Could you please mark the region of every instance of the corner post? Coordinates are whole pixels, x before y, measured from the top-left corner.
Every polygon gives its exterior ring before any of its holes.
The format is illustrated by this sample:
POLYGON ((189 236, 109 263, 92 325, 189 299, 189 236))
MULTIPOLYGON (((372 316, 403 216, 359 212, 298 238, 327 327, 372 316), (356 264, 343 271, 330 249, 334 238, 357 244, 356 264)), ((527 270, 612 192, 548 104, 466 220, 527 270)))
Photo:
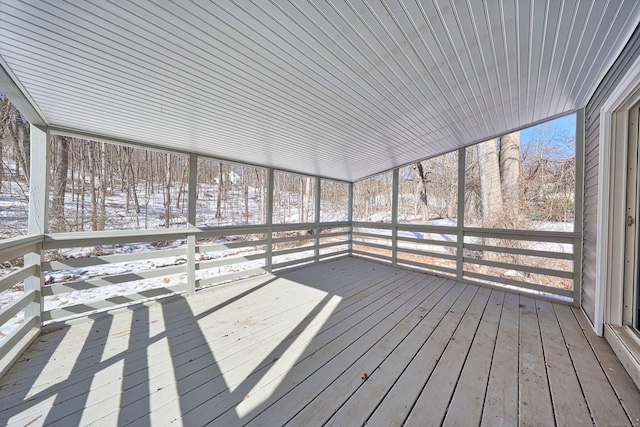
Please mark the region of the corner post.
MULTIPOLYGON (((43 235, 47 232, 49 187, 49 156, 50 134, 49 129, 30 125, 30 143, 31 149, 30 172, 28 234, 33 235, 43 235)), ((31 317, 36 317, 37 324, 41 326, 43 303, 42 288, 44 284, 44 277, 41 264, 44 260, 43 244, 39 243, 35 252, 24 254, 24 265, 36 265, 36 274, 25 279, 24 284, 24 292, 36 290, 36 301, 29 304, 25 309, 25 320, 31 317)))
POLYGON ((397 267, 398 253, 397 227, 398 209, 399 178, 399 169, 395 168, 392 173, 392 217, 392 265, 397 267))
POLYGON ((274 188, 274 169, 269 167, 268 172, 267 184, 266 229, 266 266, 267 273, 272 273, 272 268, 273 264, 272 257, 272 250, 273 210, 274 188))
POLYGON ((354 190, 353 192, 354 187, 354 183, 350 181, 348 189, 348 246, 349 256, 353 256, 353 224, 352 226, 353 218, 353 212, 354 190))
POLYGON ((465 197, 465 178, 466 156, 466 148, 463 147, 458 150, 458 184, 457 188, 458 192, 457 197, 457 217, 456 226, 457 230, 456 247, 456 276, 457 280, 462 280, 464 273, 463 265, 464 261, 464 225, 465 211, 464 207, 465 197))
POLYGON ((585 113, 584 109, 579 109, 576 115, 576 139, 575 143, 576 149, 576 167, 574 209, 574 232, 580 235, 574 238, 573 245, 573 252, 574 256, 573 265, 573 271, 574 275, 573 282, 573 305, 577 307, 581 306, 582 269, 583 265, 583 231, 584 187, 585 183, 584 180, 585 158, 584 154, 585 146, 585 113))
POLYGON ((316 263, 320 261, 320 225, 321 195, 321 178, 317 177, 316 176, 315 200, 315 231, 314 233, 315 239, 314 243, 315 247, 315 261, 316 263))
POLYGON ((188 195, 188 202, 187 219, 188 223, 187 246, 187 279, 186 290, 188 296, 195 295, 197 287, 196 272, 196 263, 195 259, 196 251, 196 210, 197 188, 197 180, 198 158, 197 154, 191 153, 189 157, 188 195))

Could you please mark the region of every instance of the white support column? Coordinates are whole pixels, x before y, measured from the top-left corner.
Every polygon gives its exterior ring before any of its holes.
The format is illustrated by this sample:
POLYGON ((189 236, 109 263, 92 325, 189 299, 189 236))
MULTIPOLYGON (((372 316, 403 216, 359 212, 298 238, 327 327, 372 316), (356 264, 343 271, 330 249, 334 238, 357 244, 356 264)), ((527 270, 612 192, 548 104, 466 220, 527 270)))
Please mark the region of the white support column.
POLYGON ((188 208, 187 215, 188 227, 190 231, 187 236, 187 280, 186 289, 187 295, 191 296, 195 294, 197 288, 196 273, 196 264, 195 260, 196 252, 196 236, 193 232, 196 227, 196 209, 198 156, 192 153, 189 157, 188 197, 188 208))
POLYGON ((397 266, 398 252, 397 228, 398 206, 399 180, 399 169, 397 168, 393 170, 392 177, 392 243, 392 265, 397 266))
MULTIPOLYGON (((28 231, 29 235, 42 235, 47 232, 48 216, 49 174, 49 153, 50 135, 48 129, 30 125, 30 149, 31 153, 30 166, 29 206, 28 231)), ((41 267, 43 260, 42 244, 38 244, 36 252, 24 255, 24 265, 36 265, 36 274, 24 280, 24 292, 35 290, 37 295, 36 302, 30 303, 25 309, 25 320, 34 315, 37 319, 37 324, 41 325, 41 317, 43 306, 43 302, 41 289, 44 284, 44 277, 41 267)))
POLYGON ((320 258, 320 247, 319 249, 320 241, 320 225, 321 193, 321 179, 318 177, 316 177, 315 202, 315 257, 315 262, 319 262, 320 258))
POLYGON ((585 118, 584 109, 579 109, 576 115, 576 137, 575 141, 576 151, 576 167, 574 209, 574 233, 580 233, 580 237, 574 239, 574 245, 573 249, 574 257, 573 270, 574 274, 573 287, 573 305, 577 307, 581 307, 581 300, 583 245, 583 225, 584 193, 584 175, 585 161, 584 157, 585 135, 585 118))
POLYGON ((458 151, 458 184, 457 188, 458 192, 457 199, 457 226, 456 265, 456 276, 458 280, 463 280, 464 244, 464 224, 465 212, 464 208, 465 194, 465 177, 466 155, 466 148, 460 148, 458 151))
POLYGON ((349 256, 353 256, 353 228, 352 224, 353 220, 353 205, 354 195, 353 188, 355 183, 351 182, 348 188, 348 224, 349 222, 348 228, 349 232, 348 241, 348 246, 349 256))
POLYGON ((274 188, 274 168, 268 168, 267 189, 267 202, 266 223, 267 227, 266 238, 266 269, 268 273, 272 273, 272 267, 273 263, 272 258, 272 240, 273 210, 274 188))

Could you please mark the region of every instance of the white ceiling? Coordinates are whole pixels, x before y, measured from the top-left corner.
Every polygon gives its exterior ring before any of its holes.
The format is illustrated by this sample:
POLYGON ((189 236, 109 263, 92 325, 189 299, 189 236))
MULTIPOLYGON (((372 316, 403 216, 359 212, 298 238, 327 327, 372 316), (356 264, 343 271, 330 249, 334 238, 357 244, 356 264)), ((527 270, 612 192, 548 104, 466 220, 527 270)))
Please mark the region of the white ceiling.
POLYGON ((308 1, 260 0, 172 1, 36 1, 0 0, 0 55, 6 69, 51 127, 205 154, 224 158, 350 181, 475 142, 584 106, 640 21, 640 3, 636 0, 560 0, 308 1))

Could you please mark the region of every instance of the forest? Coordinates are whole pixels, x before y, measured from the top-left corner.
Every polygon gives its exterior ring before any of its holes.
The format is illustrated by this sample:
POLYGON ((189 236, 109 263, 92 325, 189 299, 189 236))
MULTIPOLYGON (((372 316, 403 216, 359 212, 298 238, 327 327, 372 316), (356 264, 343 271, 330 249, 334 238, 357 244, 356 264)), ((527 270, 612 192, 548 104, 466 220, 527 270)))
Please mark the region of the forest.
MULTIPOLYGON (((53 135, 50 146, 50 232, 60 232, 186 227, 186 219, 189 158, 185 155, 53 135)), ((465 154, 465 226, 514 229, 545 229, 545 223, 572 224, 574 216, 575 158, 575 135, 549 122, 525 131, 517 132, 467 147, 465 154)), ((198 161, 196 226, 266 224, 267 170, 261 168, 199 157, 198 161)), ((400 168, 398 223, 455 224, 458 220, 458 150, 400 168)), ((0 94, 1 107, 0 172, 0 216, 3 221, 2 238, 26 233, 30 152, 29 141, 29 125, 7 98, 0 94)), ((274 177, 274 199, 273 224, 315 222, 315 177, 276 171, 274 177)), ((356 182, 354 186, 354 221, 391 222, 392 173, 387 172, 356 182)), ((348 213, 348 187, 346 183, 321 179, 320 221, 346 221, 348 213)))

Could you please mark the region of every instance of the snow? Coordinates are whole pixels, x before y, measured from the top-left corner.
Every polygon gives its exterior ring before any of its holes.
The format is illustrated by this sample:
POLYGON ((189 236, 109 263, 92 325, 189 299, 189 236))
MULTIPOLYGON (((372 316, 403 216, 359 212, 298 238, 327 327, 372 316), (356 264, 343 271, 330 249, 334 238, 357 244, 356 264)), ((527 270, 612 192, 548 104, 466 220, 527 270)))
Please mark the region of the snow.
MULTIPOLYGON (((227 179, 233 186, 227 190, 228 199, 223 204, 224 218, 215 218, 216 208, 217 184, 202 184, 197 188, 201 196, 197 203, 197 226, 221 226, 259 224, 264 218, 261 189, 249 187, 249 216, 245 218, 244 197, 239 187, 242 178, 231 171, 227 179)), ((44 307, 46 311, 95 302, 117 297, 187 284, 186 267, 184 272, 154 278, 134 280, 130 282, 73 291, 44 298, 44 307)), ((137 215, 132 206, 127 213, 124 192, 109 188, 107 203, 108 221, 105 228, 113 230, 121 229, 164 228, 164 202, 162 192, 156 192, 140 198, 141 212, 137 215)), ((135 261, 130 261, 87 267, 47 271, 45 278, 46 286, 88 280, 100 277, 107 279, 124 274, 133 274, 164 267, 186 265, 186 254, 135 261)), ((7 180, 2 183, 0 195, 0 239, 26 233, 28 205, 26 182, 7 180)), ((197 255, 197 261, 237 258, 235 263, 227 266, 198 270, 196 274, 197 279, 207 279, 266 266, 264 259, 246 260, 246 256, 264 253, 263 244, 240 248, 230 248, 197 255)), ((110 254, 143 253, 166 249, 177 249, 187 251, 185 241, 175 241, 161 247, 151 244, 132 244, 102 248, 110 254)), ((446 233, 399 230, 398 236, 454 242, 456 237, 446 233)), ((375 222, 390 222, 389 213, 376 213, 370 217, 371 224, 359 231, 380 235, 382 239, 391 236, 391 229, 376 229, 375 222)), ((286 213, 283 205, 275 209, 274 223, 296 223, 300 218, 296 203, 292 203, 286 213)), ((573 232, 573 223, 530 221, 528 227, 535 230, 573 232)), ((0 293, 0 312, 23 295, 23 288, 21 282, 10 289, 0 293)), ((285 255, 274 254, 274 264, 313 256, 313 246, 300 246, 298 252, 285 255)), ((532 249, 561 252, 572 252, 572 245, 540 242, 531 242, 528 247, 532 249)), ((92 256, 93 247, 60 250, 55 256, 73 259, 92 256)), ((0 327, 0 341, 24 321, 21 313, 0 327)), ((186 227, 186 208, 182 202, 180 209, 175 208, 171 227, 186 227)), ((67 218, 75 220, 77 199, 72 200, 69 191, 65 205, 67 218)), ((455 227, 457 223, 456 218, 430 220, 429 225, 455 227)), ((346 212, 321 212, 324 220, 345 219, 346 212)), ((450 248, 434 245, 421 244, 421 250, 448 252, 450 248)), ((17 270, 19 266, 4 266, 0 271, 1 276, 17 270)), ((320 250, 323 254, 344 250, 345 245, 320 250)), ((230 236, 207 244, 224 244, 234 240, 230 236)), ((466 243, 479 243, 481 239, 467 236, 466 243)), ((508 275, 518 275, 517 271, 507 271, 508 275)), ((416 218, 413 223, 420 224, 421 220, 416 218)))
MULTIPOLYGON (((52 310, 80 304, 84 304, 171 286, 186 284, 187 277, 186 272, 156 278, 144 279, 118 284, 68 292, 62 294, 44 297, 44 311, 52 310)), ((187 261, 185 255, 180 255, 139 261, 130 261, 96 266, 48 271, 45 276, 45 286, 87 280, 98 277, 107 279, 121 274, 142 272, 164 267, 184 265, 187 261)), ((243 248, 232 248, 198 254, 196 261, 230 258, 238 259, 236 263, 227 266, 215 267, 197 271, 196 278, 200 280, 253 269, 265 266, 265 259, 242 261, 245 256, 264 253, 263 249, 256 247, 247 247, 243 248)), ((7 291, 0 293, 0 312, 23 295, 22 284, 17 284, 7 291)), ((23 322, 23 316, 19 314, 0 327, 0 341, 23 322)), ((144 251, 151 252, 156 249, 148 245, 126 245, 117 249, 114 253, 123 253, 144 251)), ((309 250, 305 247, 301 247, 302 252, 278 256, 277 262, 291 261, 309 256, 309 250)), ((63 256, 72 258, 86 256, 87 248, 65 251, 63 256)), ((161 249, 177 248, 186 250, 184 243, 161 249)), ((212 244, 227 244, 229 239, 219 239, 212 244)), ((175 294, 175 292, 163 295, 163 297, 175 294)), ((333 252, 340 249, 330 248, 333 252)), ((80 317, 86 314, 68 317, 80 317)), ((91 312, 105 311, 106 309, 91 312)))

